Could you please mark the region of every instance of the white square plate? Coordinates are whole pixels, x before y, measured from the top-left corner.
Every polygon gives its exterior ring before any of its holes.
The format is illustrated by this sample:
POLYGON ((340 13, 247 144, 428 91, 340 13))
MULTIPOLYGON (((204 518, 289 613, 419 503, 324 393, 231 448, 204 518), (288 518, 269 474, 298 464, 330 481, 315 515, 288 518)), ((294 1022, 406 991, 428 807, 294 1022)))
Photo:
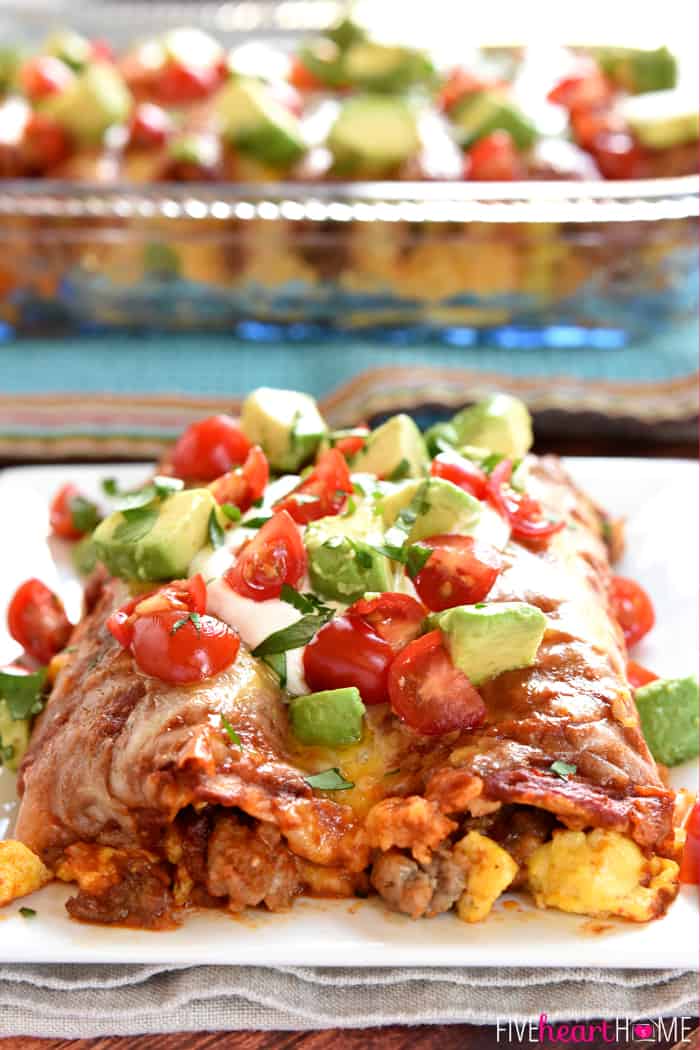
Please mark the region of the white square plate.
MULTIPOLYGON (((540 911, 516 895, 499 902, 486 922, 469 927, 450 914, 419 923, 390 912, 378 901, 298 901, 290 913, 279 915, 253 911, 235 920, 215 911, 191 916, 178 930, 157 933, 87 925, 70 921, 62 905, 72 889, 55 884, 21 902, 37 910, 35 919, 21 918, 17 902, 0 911, 0 962, 90 962, 352 966, 543 966, 657 968, 697 968, 698 895, 696 887, 685 887, 665 918, 643 926, 618 922, 597 922, 553 911, 540 911)), ((638 660, 663 675, 684 675, 696 671, 698 627, 697 570, 698 506, 697 466, 691 462, 623 459, 575 459, 568 462, 573 477, 604 506, 628 519, 628 552, 618 571, 642 580, 654 599, 658 624, 634 654, 638 660)), ((78 616, 81 588, 72 571, 66 544, 47 538, 47 501, 61 482, 72 478, 81 489, 98 497, 100 477, 115 475, 124 483, 136 483, 147 475, 146 467, 64 466, 11 469, 0 475, 0 551, 0 609, 4 609, 16 585, 33 574, 60 591, 71 615, 78 616)), ((16 803, 13 776, 0 769, 0 837, 9 837, 16 803)), ((673 772, 674 786, 697 788, 697 763, 689 763, 673 772)), ((0 632, 0 663, 18 656, 16 643, 0 632)))

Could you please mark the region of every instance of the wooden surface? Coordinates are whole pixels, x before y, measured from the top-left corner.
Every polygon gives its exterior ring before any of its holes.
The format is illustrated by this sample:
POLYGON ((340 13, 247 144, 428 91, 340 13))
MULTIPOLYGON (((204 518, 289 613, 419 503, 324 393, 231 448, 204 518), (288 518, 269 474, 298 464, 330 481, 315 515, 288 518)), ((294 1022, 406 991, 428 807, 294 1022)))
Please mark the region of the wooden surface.
MULTIPOLYGON (((234 1047, 238 1050, 436 1050, 494 1050, 498 1047, 538 1046, 537 1042, 510 1040, 502 1033, 499 1039, 494 1026, 449 1025, 405 1028, 397 1026, 347 1031, 335 1030, 302 1033, 278 1032, 188 1033, 137 1037, 76 1040, 54 1040, 18 1038, 0 1039, 0 1050, 222 1050, 234 1047)), ((550 439, 535 446, 538 452, 556 451, 570 455, 643 456, 697 458, 698 445, 690 442, 667 444, 611 442, 592 435, 590 439, 570 438, 550 439)), ((619 1050, 700 1050, 696 1018, 690 1039, 679 1042, 680 1028, 676 1038, 655 1041, 631 1039, 612 1042, 598 1038, 581 1044, 593 1050, 604 1050, 614 1045, 619 1050)), ((578 1044, 568 1041, 544 1044, 558 1050, 578 1044)))

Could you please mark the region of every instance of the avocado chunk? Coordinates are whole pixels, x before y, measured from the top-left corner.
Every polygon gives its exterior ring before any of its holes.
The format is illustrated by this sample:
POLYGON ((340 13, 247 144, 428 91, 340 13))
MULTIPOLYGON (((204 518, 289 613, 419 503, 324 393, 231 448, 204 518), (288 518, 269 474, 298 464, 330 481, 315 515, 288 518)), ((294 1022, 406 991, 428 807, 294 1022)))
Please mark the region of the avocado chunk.
POLYGON ((698 755, 699 749, 698 731, 699 727, 699 699, 698 680, 694 675, 678 679, 660 679, 649 683, 636 690, 635 699, 644 735, 654 758, 665 765, 674 766, 698 755))
POLYGON ((291 166, 306 152, 307 147, 302 135, 300 123, 294 115, 273 96, 268 86, 256 80, 240 77, 231 80, 221 88, 216 97, 215 106, 224 136, 237 150, 273 167, 284 168, 291 166))
POLYGON ((515 104, 499 91, 480 91, 465 94, 451 109, 449 114, 461 148, 468 148, 480 139, 497 130, 502 130, 510 134, 516 147, 520 150, 531 149, 537 138, 537 133, 533 124, 515 104))
POLYGON ((87 576, 93 571, 97 562, 97 554, 92 534, 84 537, 75 543, 71 551, 71 557, 72 563, 75 569, 80 575, 87 576))
POLYGON ((305 530, 304 541, 309 557, 309 574, 313 588, 324 597, 349 604, 369 591, 385 592, 393 589, 393 565, 390 559, 374 548, 384 541, 381 519, 369 505, 360 502, 351 516, 329 516, 310 523, 305 530))
POLYGON ((217 513, 217 503, 209 489, 192 489, 176 492, 161 502, 137 509, 140 513, 116 511, 104 519, 94 532, 93 537, 97 559, 103 562, 112 575, 128 579, 145 580, 165 580, 187 576, 189 565, 196 553, 207 544, 209 521, 212 513, 217 513))
POLYGON ((472 495, 446 479, 434 477, 422 481, 409 480, 397 486, 394 492, 384 494, 381 500, 382 517, 386 526, 396 525, 402 511, 405 522, 401 526, 409 525, 408 542, 415 543, 427 537, 451 533, 470 533, 482 514, 482 503, 472 495))
POLYGON ((697 141, 700 135, 700 119, 696 100, 684 90, 656 92, 627 98, 620 103, 619 112, 644 147, 651 149, 664 149, 697 141))
POLYGON ((9 769, 16 771, 29 743, 31 718, 13 719, 6 701, 0 698, 0 766, 4 764, 9 769))
POLYGON ((259 444, 263 449, 273 470, 279 472, 295 472, 312 458, 328 429, 313 398, 300 392, 262 387, 255 390, 244 400, 241 413, 241 425, 245 434, 253 444, 259 444))
POLYGON ((292 699, 289 705, 289 717, 292 730, 297 739, 304 745, 344 746, 357 742, 361 738, 363 717, 366 710, 357 687, 346 687, 309 694, 292 699))
POLYGON ((53 32, 46 41, 43 50, 45 54, 57 57, 77 73, 81 72, 88 63, 93 53, 92 43, 86 37, 72 30, 64 29, 53 32))
POLYGON ((21 50, 12 46, 1 45, 0 48, 0 95, 10 90, 14 84, 16 76, 21 65, 23 58, 21 50))
POLYGON ((427 431, 425 435, 429 450, 436 452, 445 447, 476 446, 515 459, 520 459, 528 452, 533 442, 532 421, 526 405, 519 399, 507 394, 497 393, 457 413, 450 421, 436 424, 427 431))
POLYGON ((622 47, 609 47, 596 49, 595 56, 602 70, 616 85, 633 94, 659 91, 674 88, 677 82, 677 60, 665 45, 652 50, 647 50, 622 47))
POLYGON ((345 84, 345 77, 343 57, 343 52, 340 45, 328 37, 318 37, 304 43, 301 47, 298 54, 299 61, 318 81, 330 88, 339 88, 345 84))
POLYGON ((90 63, 63 92, 49 97, 41 103, 41 111, 56 120, 79 142, 87 144, 98 144, 109 127, 123 122, 129 117, 132 101, 131 95, 124 81, 114 66, 106 62, 99 61, 90 63))
POLYGON ((499 602, 486 605, 462 605, 428 617, 429 626, 442 630, 453 664, 464 672, 473 684, 477 685, 506 671, 531 666, 534 662, 547 625, 547 618, 538 607, 520 602, 499 602))
POLYGON ((400 414, 392 417, 370 433, 363 449, 358 453, 353 461, 353 471, 370 473, 389 480, 400 480, 407 477, 420 477, 425 475, 429 461, 422 434, 414 422, 408 415, 400 414))
POLYGON ((344 102, 328 134, 327 145, 333 155, 336 171, 348 174, 382 175, 390 172, 418 153, 421 146, 416 115, 412 107, 404 99, 375 94, 355 95, 344 102))
POLYGON ((435 76, 434 67, 426 55, 419 51, 405 47, 378 43, 369 41, 359 41, 349 47, 344 58, 345 79, 353 86, 384 93, 397 93, 405 90, 416 84, 428 84, 435 76))

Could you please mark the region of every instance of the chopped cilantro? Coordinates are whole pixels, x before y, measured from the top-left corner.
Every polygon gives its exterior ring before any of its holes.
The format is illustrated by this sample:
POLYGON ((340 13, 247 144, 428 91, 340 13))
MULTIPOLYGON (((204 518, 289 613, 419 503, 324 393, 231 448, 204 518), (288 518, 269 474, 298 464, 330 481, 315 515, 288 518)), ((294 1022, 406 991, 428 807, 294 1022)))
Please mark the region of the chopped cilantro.
POLYGON ((99 512, 95 503, 80 495, 77 495, 69 500, 69 508, 71 521, 75 529, 82 533, 89 533, 93 531, 99 522, 100 518, 99 512))
POLYGON ((277 676, 279 680, 279 684, 281 688, 285 688, 287 683, 287 670, 286 653, 270 654, 262 659, 273 671, 277 676))
POLYGON ((209 542, 214 549, 216 549, 222 546, 225 538, 224 531, 219 522, 216 509, 211 510, 208 521, 208 534, 209 542))
POLYGON ((140 506, 133 508, 122 510, 123 520, 116 527, 113 534, 113 539, 126 544, 135 543, 147 535, 156 523, 158 516, 158 510, 151 506, 140 506))
POLYGON ((37 913, 35 909, 25 906, 19 907, 19 913, 23 918, 30 919, 36 917, 37 913))
POLYGON ((300 620, 283 629, 274 632, 262 641, 253 651, 253 656, 262 657, 281 653, 304 646, 312 639, 317 632, 332 617, 332 609, 325 609, 303 616, 300 620))
POLYGON ((348 497, 346 508, 343 512, 341 516, 343 518, 347 518, 352 516, 356 511, 357 505, 353 497, 348 497))
POLYGON ((197 634, 199 634, 201 630, 201 621, 200 614, 196 612, 191 612, 176 621, 171 629, 171 635, 174 634, 189 622, 191 622, 194 626, 197 634))
POLYGON ((418 575, 423 568, 433 552, 431 548, 420 543, 416 543, 409 546, 406 551, 406 556, 405 560, 406 570, 410 578, 413 579, 418 575))
POLYGON ((242 516, 240 508, 234 504, 230 503, 225 503, 220 506, 221 510, 228 519, 233 522, 239 522, 242 516))
POLYGON ((5 701, 12 720, 23 720, 37 714, 42 710, 44 703, 42 695, 47 673, 47 669, 43 668, 35 673, 26 675, 0 672, 0 699, 5 701))
POLYGON ((549 766, 550 771, 564 780, 568 780, 570 776, 576 773, 577 767, 575 764, 571 764, 561 760, 556 760, 549 766))
POLYGON ((404 479, 409 476, 411 467, 408 459, 403 457, 391 473, 388 475, 387 480, 393 482, 397 482, 404 479))
POLYGON ((304 778, 307 784, 313 788, 329 791, 342 790, 350 789, 354 787, 354 783, 345 779, 336 766, 327 770, 308 776, 304 778))
POLYGON ((302 594, 287 584, 284 584, 280 594, 280 600, 289 604, 303 614, 307 614, 319 612, 327 613, 332 616, 332 610, 327 607, 313 593, 309 592, 302 594))
POLYGON ((258 529, 272 519, 272 515, 268 515, 266 516, 262 516, 245 519, 241 523, 243 527, 253 529, 258 529))
POLYGON ((220 718, 222 727, 233 744, 242 750, 242 742, 238 734, 223 713, 221 713, 220 718))

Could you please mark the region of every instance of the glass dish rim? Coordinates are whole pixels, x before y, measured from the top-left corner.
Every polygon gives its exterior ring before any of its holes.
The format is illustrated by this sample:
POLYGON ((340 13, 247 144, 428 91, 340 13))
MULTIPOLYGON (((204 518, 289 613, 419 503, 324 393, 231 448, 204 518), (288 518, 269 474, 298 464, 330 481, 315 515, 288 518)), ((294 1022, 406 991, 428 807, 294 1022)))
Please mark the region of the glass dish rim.
POLYGON ((20 218, 186 220, 256 220, 302 222, 314 224, 364 222, 464 224, 470 222, 504 223, 535 222, 591 223, 648 222, 699 217, 700 213, 700 175, 690 175, 667 178, 621 181, 532 181, 483 183, 450 181, 412 182, 395 181, 371 182, 208 182, 135 184, 121 181, 110 182, 34 179, 0 179, 0 216, 20 218))

